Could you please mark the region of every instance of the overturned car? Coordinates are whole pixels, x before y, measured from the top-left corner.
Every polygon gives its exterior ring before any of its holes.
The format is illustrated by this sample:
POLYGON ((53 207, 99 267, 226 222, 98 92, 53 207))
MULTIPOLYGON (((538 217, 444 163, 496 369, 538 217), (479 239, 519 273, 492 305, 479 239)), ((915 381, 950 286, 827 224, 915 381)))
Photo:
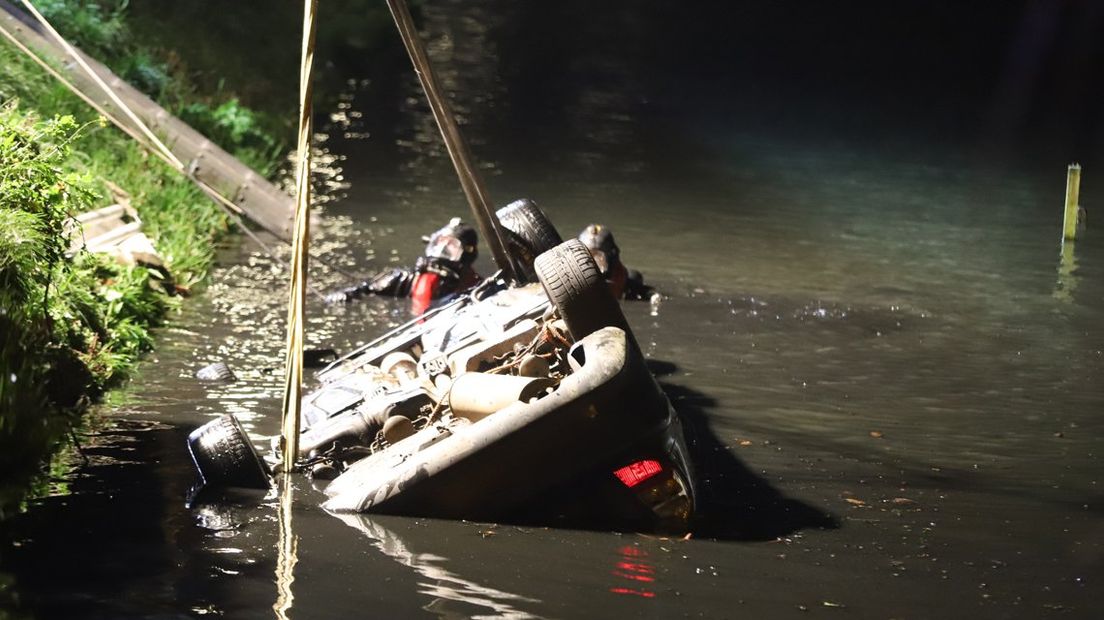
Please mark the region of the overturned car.
MULTIPOLYGON (((562 241, 542 211, 529 201, 520 201, 497 211, 521 282, 492 277, 475 288, 331 363, 317 374, 318 387, 304 398, 298 463, 324 486, 326 509, 335 512, 365 512, 480 520, 565 520, 636 530, 676 532, 685 530, 694 509, 694 482, 680 421, 649 369, 623 314, 586 247, 577 240, 562 241)), ((201 479, 207 486, 267 486, 269 470, 233 417, 223 416, 193 432, 188 444, 201 479)))

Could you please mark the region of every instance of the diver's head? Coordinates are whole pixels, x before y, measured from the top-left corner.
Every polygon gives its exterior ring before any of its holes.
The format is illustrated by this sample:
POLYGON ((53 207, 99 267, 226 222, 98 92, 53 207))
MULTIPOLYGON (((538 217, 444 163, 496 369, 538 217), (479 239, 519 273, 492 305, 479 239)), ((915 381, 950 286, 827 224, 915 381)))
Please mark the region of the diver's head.
POLYGON ((478 236, 474 228, 462 222, 460 218, 455 217, 448 224, 432 234, 426 239, 427 243, 424 254, 427 259, 440 261, 450 265, 463 266, 472 264, 478 256, 478 236))
POLYGON ((578 238, 590 251, 602 274, 606 274, 619 263, 619 249, 610 230, 600 224, 590 224, 579 234, 578 238))

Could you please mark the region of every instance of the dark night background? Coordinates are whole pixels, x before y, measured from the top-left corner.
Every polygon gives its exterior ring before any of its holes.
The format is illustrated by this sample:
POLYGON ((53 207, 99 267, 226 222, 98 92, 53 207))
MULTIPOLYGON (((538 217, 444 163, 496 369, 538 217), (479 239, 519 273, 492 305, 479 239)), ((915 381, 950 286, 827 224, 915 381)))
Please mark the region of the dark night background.
MULTIPOLYGON (((478 2, 493 19, 487 26, 497 47, 494 72, 508 84, 508 105, 523 112, 528 129, 541 119, 550 127, 561 123, 579 86, 601 81, 629 97, 650 127, 691 123, 707 139, 723 140, 725 132, 749 129, 809 139, 860 141, 899 151, 939 144, 984 155, 1040 157, 1097 161, 1104 143, 1104 4, 1095 0, 845 1, 791 0, 695 3, 617 0, 600 3, 572 0, 560 2, 478 2), (592 61, 614 55, 618 67, 592 61)), ((296 3, 222 3, 216 12, 203 2, 135 2, 130 3, 136 17, 151 21, 146 36, 177 49, 187 63, 213 81, 221 79, 255 105, 294 107, 299 7, 296 3), (186 34, 157 28, 157 23, 193 24, 186 34), (227 43, 255 49, 255 54, 228 53, 227 43), (188 36, 192 45, 175 45, 181 36, 188 36)), ((405 58, 380 0, 334 0, 321 5, 319 35, 321 96, 332 95, 350 74, 379 81, 405 58)))
MULTIPOLYGON (((299 542, 291 617, 632 617, 1097 618, 1104 601, 1100 440, 1104 435, 1104 248, 1099 231, 1104 143, 1104 0, 901 0, 608 1, 424 0, 415 3, 429 51, 497 205, 521 196, 536 198, 565 238, 597 219, 614 229, 624 258, 665 295, 659 304, 625 303, 625 313, 671 402, 695 434, 691 450, 698 469, 699 519, 690 541, 606 532, 370 516, 340 520, 318 508, 319 494, 304 481, 296 490, 293 531, 299 542), (1091 224, 1075 244, 1060 241, 1066 165, 1085 164, 1081 197, 1091 224)), ((36 501, 17 525, 18 543, 3 567, 28 610, 41 617, 272 617, 276 577, 293 571, 277 550, 277 503, 182 507, 191 474, 184 435, 221 413, 233 412, 256 440, 278 434, 282 379, 268 370, 283 364, 286 281, 250 243, 232 237, 221 248, 208 291, 185 302, 136 379, 110 405, 68 492, 36 501), (191 374, 219 360, 240 371, 236 384, 199 384, 191 374)), ((321 0, 316 112, 320 203, 311 244, 324 259, 358 274, 411 263, 424 247, 420 237, 468 209, 383 0, 321 0)), ((172 53, 207 87, 295 122, 301 1, 130 0, 135 32, 172 53)), ((367 298, 356 304, 308 307, 308 346, 348 350, 408 319, 406 300, 367 298)), ((323 288, 344 283, 330 271, 316 268, 312 282, 323 288)))

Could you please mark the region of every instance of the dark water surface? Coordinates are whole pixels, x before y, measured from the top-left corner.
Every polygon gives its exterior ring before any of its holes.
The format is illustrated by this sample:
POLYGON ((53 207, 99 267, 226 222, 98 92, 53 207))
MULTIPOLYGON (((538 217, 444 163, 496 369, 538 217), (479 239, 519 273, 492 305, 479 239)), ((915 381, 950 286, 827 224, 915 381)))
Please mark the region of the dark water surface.
MULTIPOLYGON (((692 428, 702 491, 702 518, 691 539, 385 517, 335 518, 318 509, 319 493, 297 478, 290 512, 274 496, 187 511, 182 503, 191 480, 184 439, 190 429, 224 412, 235 413, 259 442, 277 432, 285 295, 280 272, 249 246, 227 245, 207 293, 189 301, 129 387, 105 408, 72 478, 10 525, 0 568, 13 579, 19 612, 31 617, 123 618, 553 617, 1097 617, 1104 602, 1104 490, 1100 486, 1104 429, 1104 245, 1092 215, 1100 203, 1101 123, 1101 15, 1093 3, 1066 2, 1056 14, 1039 3, 980 3, 965 13, 954 3, 860 3, 833 13, 816 2, 760 2, 688 16, 678 3, 629 5, 428 1, 422 7, 432 53, 499 204, 523 195, 537 199, 566 237, 595 219, 613 227, 627 262, 668 296, 660 305, 628 304, 625 311, 674 403, 692 428), (1086 161, 1082 201, 1090 210, 1090 230, 1075 246, 1059 247, 1065 164, 1086 161), (227 360, 241 381, 207 386, 189 378, 198 367, 227 360), (1055 53, 1083 49, 1076 79, 1062 74, 1055 53)), ((423 234, 466 209, 414 77, 403 66, 352 73, 319 119, 332 169, 315 245, 345 269, 362 272, 414 261, 423 234)), ((346 350, 407 319, 404 302, 371 298, 348 307, 311 306, 309 344, 346 350)), ((339 277, 318 268, 318 287, 338 285, 339 277)))

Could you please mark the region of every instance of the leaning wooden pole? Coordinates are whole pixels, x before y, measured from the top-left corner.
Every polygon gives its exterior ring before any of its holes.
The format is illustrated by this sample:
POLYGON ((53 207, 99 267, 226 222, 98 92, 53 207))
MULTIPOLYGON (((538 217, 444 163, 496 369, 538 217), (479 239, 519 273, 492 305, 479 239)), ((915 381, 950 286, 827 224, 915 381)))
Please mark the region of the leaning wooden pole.
MULTIPOLYGON (((233 205, 232 210, 243 215, 286 242, 291 236, 293 203, 289 196, 147 97, 123 81, 103 65, 71 46, 63 46, 42 23, 26 12, 18 9, 6 0, 0 0, 0 34, 38 62, 47 62, 56 68, 54 75, 60 79, 64 76, 79 95, 115 122, 120 122, 126 133, 141 137, 140 142, 149 142, 139 124, 134 123, 124 109, 129 108, 171 149, 172 156, 165 161, 176 169, 182 163, 188 175, 198 181, 205 192, 217 194, 219 203, 233 205), (100 82, 107 85, 112 95, 101 89, 100 82), (96 77, 84 69, 82 65, 89 67, 96 77)), ((154 153, 164 154, 150 143, 154 153)))
POLYGON ((309 241, 309 214, 311 198, 310 177, 312 122, 312 79, 315 39, 315 29, 318 0, 304 0, 303 38, 300 79, 300 111, 297 153, 296 190, 296 205, 293 230, 290 296, 288 310, 288 329, 282 433, 282 465, 285 472, 293 471, 298 454, 302 394, 304 321, 307 284, 307 264, 309 241))
POLYGON ((440 89, 421 40, 416 30, 405 0, 386 0, 427 98, 466 196, 483 238, 490 248, 495 261, 508 279, 516 279, 514 265, 507 250, 500 229, 496 224, 497 218, 485 187, 472 162, 472 157, 455 119, 440 89))
POLYGON ((119 107, 143 134, 149 142, 157 148, 171 162, 177 167, 183 169, 184 165, 172 152, 132 110, 121 99, 117 93, 110 88, 96 72, 68 42, 45 18, 33 5, 29 0, 22 0, 22 4, 31 15, 35 17, 69 55, 92 79, 108 97, 115 104, 119 107))

